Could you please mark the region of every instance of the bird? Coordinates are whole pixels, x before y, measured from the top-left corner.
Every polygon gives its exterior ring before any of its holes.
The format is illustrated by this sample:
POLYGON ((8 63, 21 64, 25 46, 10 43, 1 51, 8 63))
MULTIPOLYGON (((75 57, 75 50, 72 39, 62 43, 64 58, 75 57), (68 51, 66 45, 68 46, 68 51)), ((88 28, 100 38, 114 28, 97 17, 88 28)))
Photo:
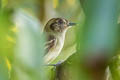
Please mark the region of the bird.
POLYGON ((64 45, 65 37, 65 35, 68 29, 72 27, 71 26, 77 25, 76 24, 76 23, 69 22, 67 19, 63 18, 53 18, 49 20, 46 24, 43 31, 45 33, 46 37, 45 50, 46 52, 44 56, 44 62, 45 64, 49 64, 56 59, 59 55, 64 45))

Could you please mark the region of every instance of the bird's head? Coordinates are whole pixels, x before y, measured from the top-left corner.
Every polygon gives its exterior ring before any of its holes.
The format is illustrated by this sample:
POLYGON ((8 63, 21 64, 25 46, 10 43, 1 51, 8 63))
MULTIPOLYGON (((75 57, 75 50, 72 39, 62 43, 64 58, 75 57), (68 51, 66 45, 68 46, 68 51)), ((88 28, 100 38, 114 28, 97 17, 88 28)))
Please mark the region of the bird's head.
POLYGON ((69 28, 71 27, 69 26, 74 26, 75 24, 76 23, 71 23, 67 20, 63 18, 53 18, 49 20, 46 25, 44 29, 46 32, 51 32, 56 34, 60 34, 64 32, 69 28))

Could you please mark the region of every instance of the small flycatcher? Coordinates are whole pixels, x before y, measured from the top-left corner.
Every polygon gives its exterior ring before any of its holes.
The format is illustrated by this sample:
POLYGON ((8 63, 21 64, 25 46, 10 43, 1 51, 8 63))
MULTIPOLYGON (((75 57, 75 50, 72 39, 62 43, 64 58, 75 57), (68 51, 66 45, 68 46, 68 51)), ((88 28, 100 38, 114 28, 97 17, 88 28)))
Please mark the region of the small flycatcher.
POLYGON ((56 58, 60 53, 63 47, 65 38, 66 31, 70 28, 75 25, 75 23, 71 23, 67 20, 63 18, 53 18, 51 19, 47 22, 47 23, 44 28, 44 31, 47 37, 47 41, 45 49, 46 49, 46 53, 44 59, 44 60, 46 64, 50 64, 52 61, 56 59, 56 58))

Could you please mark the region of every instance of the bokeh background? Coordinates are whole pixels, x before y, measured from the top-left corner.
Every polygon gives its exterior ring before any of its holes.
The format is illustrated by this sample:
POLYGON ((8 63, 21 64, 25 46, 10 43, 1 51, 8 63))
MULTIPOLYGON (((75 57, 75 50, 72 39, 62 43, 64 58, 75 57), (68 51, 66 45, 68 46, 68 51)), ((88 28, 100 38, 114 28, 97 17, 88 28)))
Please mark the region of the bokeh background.
POLYGON ((120 0, 0 0, 0 80, 120 80, 120 44, 119 35, 120 27, 120 0), (43 62, 44 52, 45 35, 41 33, 45 25, 48 20, 55 17, 59 17, 64 18, 72 22, 78 23, 77 25, 68 30, 66 35, 65 42, 64 46, 60 54, 51 64, 57 64, 60 60, 64 62, 56 67, 52 66, 45 66, 43 62))

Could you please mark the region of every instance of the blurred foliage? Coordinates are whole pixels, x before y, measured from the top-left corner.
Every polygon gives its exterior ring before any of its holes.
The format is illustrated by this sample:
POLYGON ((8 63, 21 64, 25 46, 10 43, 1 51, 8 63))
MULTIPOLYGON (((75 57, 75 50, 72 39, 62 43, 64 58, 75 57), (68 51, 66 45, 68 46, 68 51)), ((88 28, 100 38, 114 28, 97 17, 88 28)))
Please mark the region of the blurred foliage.
MULTIPOLYGON (((91 64, 82 64, 91 61, 92 57, 93 63, 98 60, 109 63, 102 64, 105 66, 109 66, 109 73, 111 74, 109 80, 120 80, 120 74, 119 65, 120 61, 119 57, 119 49, 120 47, 118 43, 120 42, 118 38, 119 38, 119 32, 118 32, 120 28, 117 26, 117 22, 120 23, 120 1, 118 0, 0 0, 0 80, 57 80, 88 80, 98 77, 93 75, 92 71, 98 72, 102 70, 100 64, 95 64, 99 70, 97 71, 95 66, 94 70, 93 68, 87 69, 91 64), (64 48, 63 48, 61 53, 56 60, 50 64, 55 64, 61 60, 65 62, 60 65, 56 67, 50 66, 44 66, 43 60, 44 52, 44 48, 45 36, 41 34, 43 28, 47 21, 54 17, 62 17, 67 19, 72 22, 76 22, 78 25, 68 30, 66 36, 64 48), (117 53, 117 55, 114 54, 117 53)), ((105 72, 105 67, 103 71, 105 72)))
POLYGON ((11 18, 12 11, 10 10, 5 10, 1 8, 0 11, 0 80, 9 80, 10 76, 11 67, 10 62, 11 60, 12 62, 13 56, 13 52, 14 52, 13 48, 15 43, 14 36, 15 36, 12 30, 13 26, 12 28, 13 25, 12 22, 10 18, 11 18))
POLYGON ((41 34, 40 27, 41 26, 36 18, 33 17, 29 14, 25 12, 23 11, 25 10, 18 10, 15 15, 15 19, 16 27, 17 25, 19 32, 18 30, 17 37, 18 35, 17 40, 17 51, 15 55, 15 60, 17 61, 14 61, 14 62, 16 66, 13 67, 15 67, 15 71, 14 75, 16 73, 19 75, 16 75, 17 79, 14 80, 26 80, 27 77, 28 80, 32 79, 30 80, 36 80, 38 79, 43 80, 47 80, 44 77, 45 74, 43 68, 43 60, 44 46, 43 48, 44 44, 44 38, 41 34), (24 74, 24 77, 22 77, 23 75, 24 74), (40 72, 41 70, 42 72, 42 73, 40 72), (22 72, 23 74, 21 74, 22 72))

